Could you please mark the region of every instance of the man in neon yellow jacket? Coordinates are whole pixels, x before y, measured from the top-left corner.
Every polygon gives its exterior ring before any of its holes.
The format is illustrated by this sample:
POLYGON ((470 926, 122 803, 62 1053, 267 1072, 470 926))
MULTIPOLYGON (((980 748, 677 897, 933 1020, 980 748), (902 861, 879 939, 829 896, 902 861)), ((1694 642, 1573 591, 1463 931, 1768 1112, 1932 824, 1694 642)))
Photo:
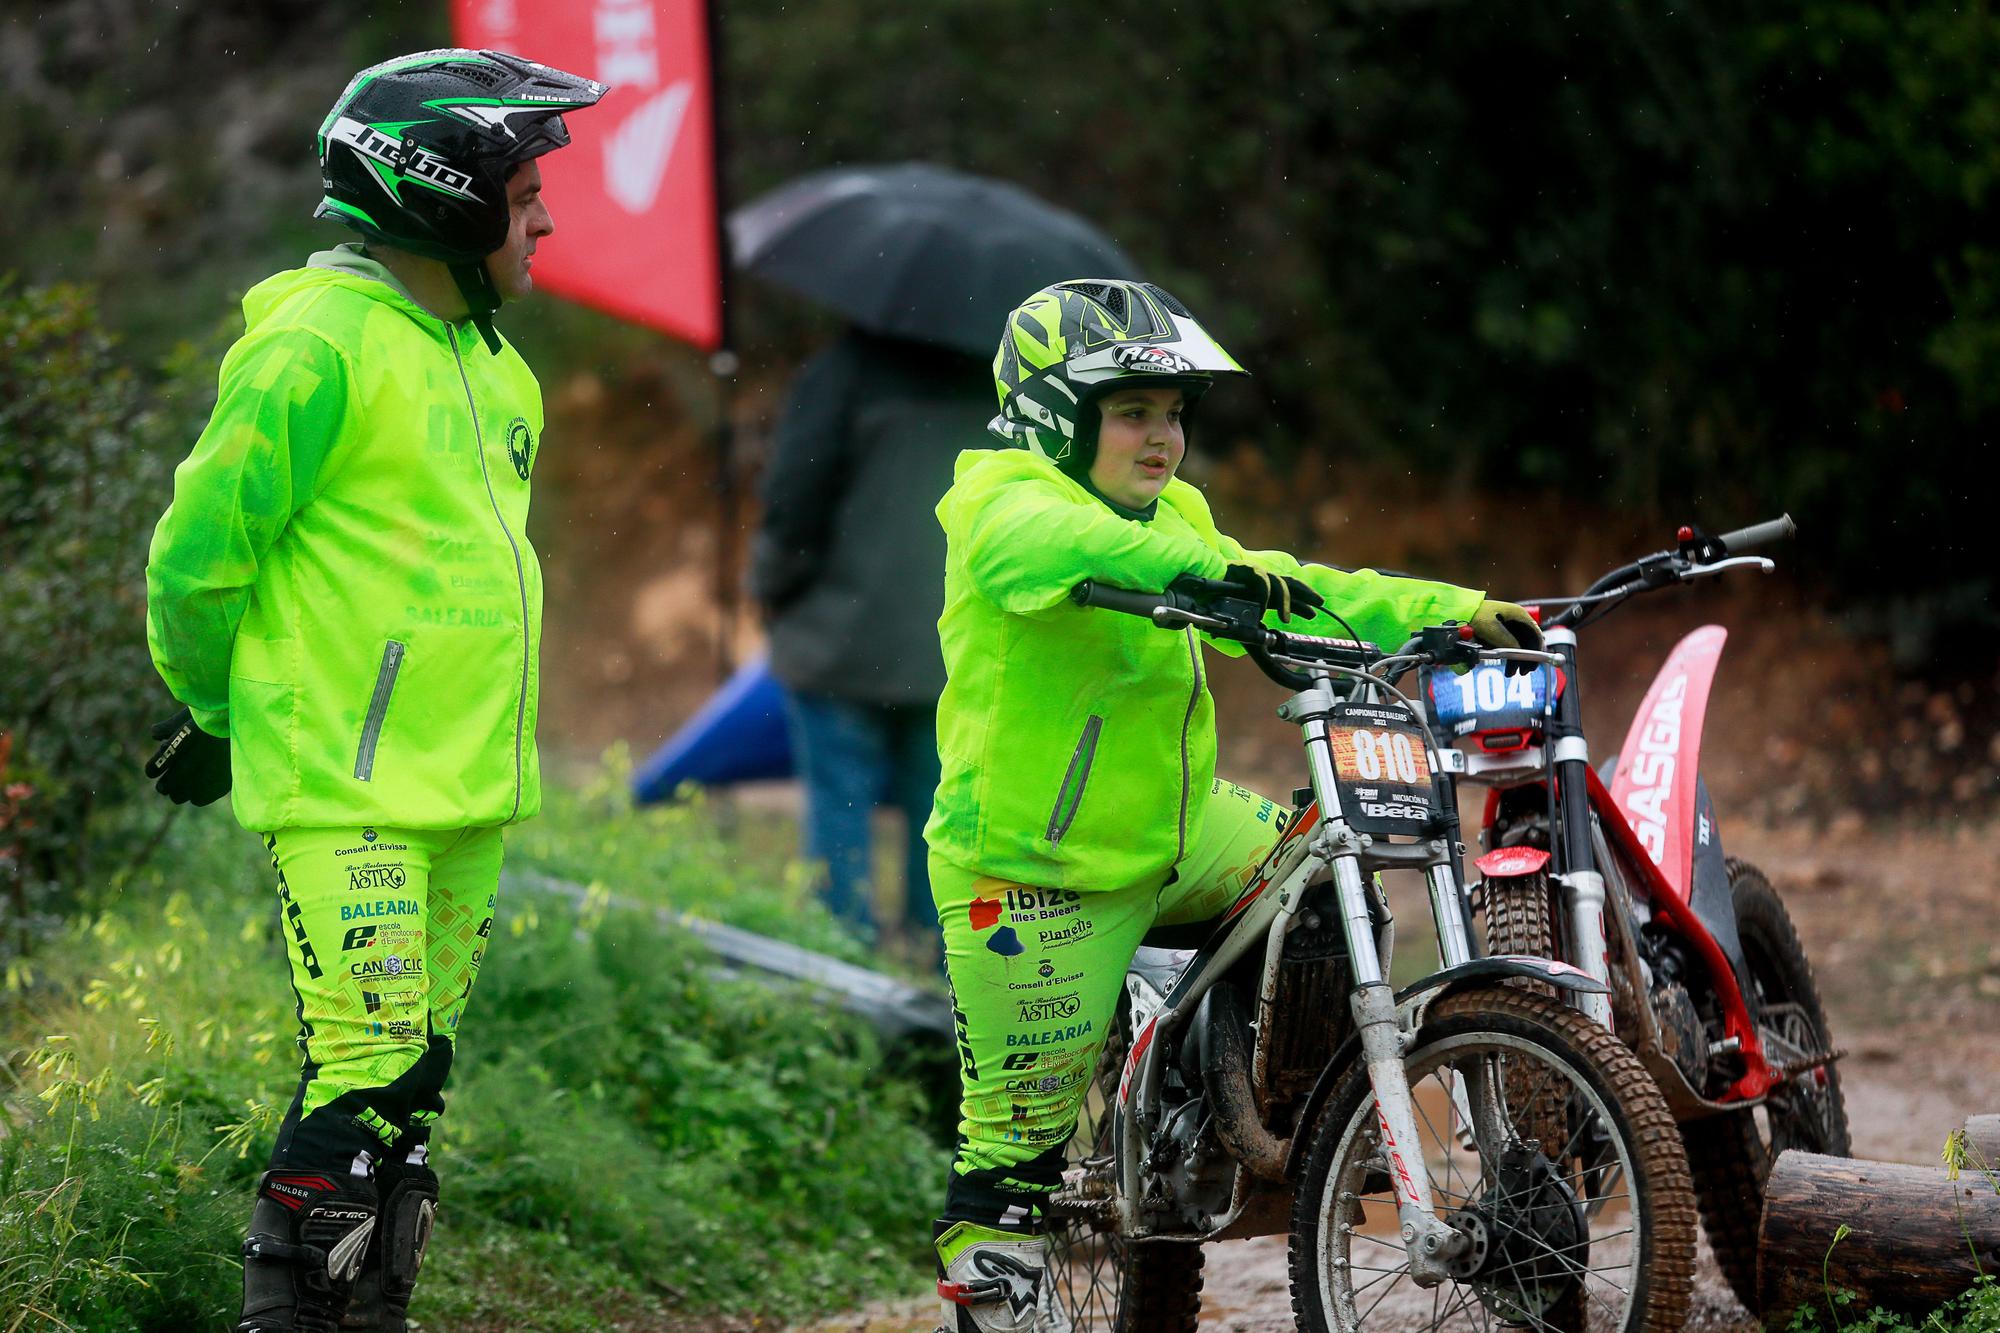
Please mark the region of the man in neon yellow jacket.
POLYGON ((503 301, 527 294, 534 246, 553 231, 535 158, 569 142, 561 113, 596 103, 604 86, 499 52, 440 50, 392 61, 357 74, 320 128, 325 195, 318 214, 355 226, 365 244, 342 246, 258 284, 243 300, 248 328, 224 359, 214 416, 175 476, 174 496, 154 535, 148 567, 148 636, 155 664, 183 710, 155 731, 163 743, 147 769, 165 795, 206 805, 232 788, 239 822, 263 835, 277 870, 278 901, 300 1020, 304 1071, 262 1179, 246 1243, 241 1331, 402 1329, 438 1196, 427 1152, 461 1017, 492 926, 504 826, 535 814, 541 803, 535 733, 542 580, 524 529, 543 416, 537 381, 490 320, 503 301))
POLYGON ((926 832, 953 993, 963 1088, 959 1149, 935 1233, 945 1333, 1015 1333, 1062 1326, 1040 1226, 1040 1204, 1054 1187, 1134 950, 1150 928, 1211 920, 1231 905, 1279 834, 1276 804, 1216 777, 1213 710, 1198 635, 1073 605, 1067 595, 1084 578, 1136 590, 1160 590, 1186 574, 1230 582, 1283 616, 1332 610, 1367 639, 1394 647, 1419 625, 1469 620, 1482 641, 1511 647, 1540 637, 1524 610, 1456 586, 1301 563, 1283 552, 1247 550, 1217 529, 1202 493, 1174 475, 1184 454, 1186 416, 1216 376, 1244 372, 1171 295, 1147 283, 1076 280, 1039 291, 1009 316, 994 368, 1002 409, 990 429, 1018 448, 964 453, 937 514, 947 534, 946 605, 938 625, 949 679, 939 707, 940 785, 926 832))

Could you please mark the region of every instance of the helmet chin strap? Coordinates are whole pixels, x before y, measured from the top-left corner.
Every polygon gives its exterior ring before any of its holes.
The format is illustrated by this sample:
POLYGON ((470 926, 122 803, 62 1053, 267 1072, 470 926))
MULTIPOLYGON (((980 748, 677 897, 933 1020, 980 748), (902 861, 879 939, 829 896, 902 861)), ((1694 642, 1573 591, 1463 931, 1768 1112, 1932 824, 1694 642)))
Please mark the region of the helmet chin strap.
POLYGON ((449 263, 449 270, 466 302, 471 318, 490 353, 497 355, 502 348, 491 317, 501 307, 502 299, 483 259, 449 263))

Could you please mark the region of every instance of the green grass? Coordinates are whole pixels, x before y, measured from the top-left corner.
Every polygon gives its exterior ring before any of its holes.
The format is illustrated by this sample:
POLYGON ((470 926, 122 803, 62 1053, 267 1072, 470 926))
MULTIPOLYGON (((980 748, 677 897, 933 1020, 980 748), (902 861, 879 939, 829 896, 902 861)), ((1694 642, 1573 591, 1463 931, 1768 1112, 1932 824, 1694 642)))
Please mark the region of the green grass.
MULTIPOLYGON (((921 1091, 868 1031, 831 1006, 713 975, 709 959, 638 913, 503 899, 500 925, 473 997, 437 1143, 445 1196, 437 1237, 413 1313, 427 1330, 677 1328, 718 1315, 793 1318, 922 1287, 928 1232, 947 1158, 921 1091)), ((179 818, 149 865, 106 889, 99 904, 8 979, 0 1025, 0 1329, 225 1329, 241 1281, 236 1255, 255 1180, 296 1079, 295 1021, 263 849, 216 809, 179 818)), ((546 817, 509 836, 509 859, 858 958, 767 839, 745 856, 703 805, 633 814, 608 781, 592 791, 553 793, 546 817)))

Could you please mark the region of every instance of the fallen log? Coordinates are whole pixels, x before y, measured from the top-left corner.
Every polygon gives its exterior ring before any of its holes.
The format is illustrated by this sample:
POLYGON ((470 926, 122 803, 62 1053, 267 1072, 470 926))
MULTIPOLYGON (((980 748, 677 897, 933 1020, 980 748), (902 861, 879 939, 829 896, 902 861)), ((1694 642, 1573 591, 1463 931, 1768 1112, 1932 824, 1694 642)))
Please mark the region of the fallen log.
POLYGON ((1989 1170, 2000 1171, 2000 1114, 1971 1115, 1965 1120, 1964 1129, 1967 1162, 1989 1170))
POLYGON ((1946 1169, 1830 1157, 1793 1150, 1781 1153, 1768 1178, 1758 1253, 1760 1313, 1768 1327, 1784 1327, 1798 1307, 1826 1303, 1828 1289, 1858 1293, 1857 1312, 1875 1305, 1907 1313, 1924 1313, 1967 1289, 1980 1272, 2000 1272, 2000 1197, 1991 1178, 1967 1169, 1954 1181, 1946 1169))

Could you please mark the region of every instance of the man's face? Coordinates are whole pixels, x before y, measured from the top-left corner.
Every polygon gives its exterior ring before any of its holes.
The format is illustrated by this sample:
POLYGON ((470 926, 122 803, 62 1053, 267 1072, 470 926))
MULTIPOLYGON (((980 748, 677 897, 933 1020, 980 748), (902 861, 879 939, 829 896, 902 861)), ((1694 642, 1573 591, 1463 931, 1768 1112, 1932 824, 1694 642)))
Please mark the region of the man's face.
POLYGON ((1179 388, 1160 388, 1119 390, 1100 400, 1101 415, 1096 455, 1088 475, 1101 494, 1126 508, 1141 509, 1155 500, 1175 473, 1186 449, 1181 422, 1183 395, 1179 388))
POLYGON ((489 273, 503 301, 520 300, 532 290, 532 258, 538 241, 554 232, 552 218, 541 198, 542 180, 538 164, 532 160, 517 167, 507 184, 510 220, 507 238, 502 247, 487 256, 485 262, 489 273))

